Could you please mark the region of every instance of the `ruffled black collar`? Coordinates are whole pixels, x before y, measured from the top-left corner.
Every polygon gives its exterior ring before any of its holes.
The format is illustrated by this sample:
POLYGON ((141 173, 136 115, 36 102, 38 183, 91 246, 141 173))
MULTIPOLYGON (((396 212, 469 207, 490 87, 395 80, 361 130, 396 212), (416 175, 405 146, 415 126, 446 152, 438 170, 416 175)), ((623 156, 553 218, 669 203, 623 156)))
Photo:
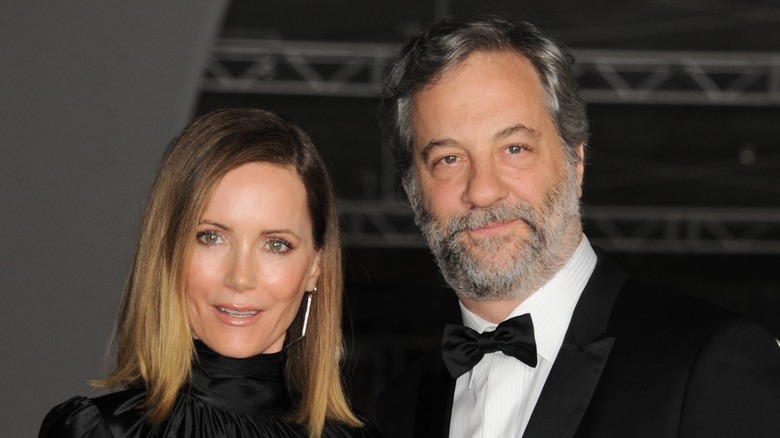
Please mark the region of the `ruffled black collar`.
POLYGON ((252 415, 268 415, 283 414, 290 411, 293 403, 285 383, 284 374, 285 355, 283 352, 268 354, 262 354, 242 359, 235 359, 222 356, 212 350, 199 340, 195 340, 197 357, 193 364, 193 372, 190 392, 192 396, 206 403, 225 410, 239 412, 252 415))

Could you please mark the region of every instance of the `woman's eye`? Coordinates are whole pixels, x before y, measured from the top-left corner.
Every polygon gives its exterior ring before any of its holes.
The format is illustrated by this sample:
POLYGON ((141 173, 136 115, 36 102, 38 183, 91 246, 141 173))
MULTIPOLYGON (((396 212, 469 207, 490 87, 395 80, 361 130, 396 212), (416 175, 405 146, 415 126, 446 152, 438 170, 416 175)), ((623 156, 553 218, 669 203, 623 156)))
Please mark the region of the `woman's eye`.
POLYGON ((196 238, 202 243, 208 245, 215 245, 221 243, 221 237, 216 233, 208 231, 197 232, 196 238))
POLYGON ((286 253, 292 249, 292 245, 288 242, 284 240, 280 239, 272 239, 267 243, 267 247, 271 252, 276 253, 286 253))

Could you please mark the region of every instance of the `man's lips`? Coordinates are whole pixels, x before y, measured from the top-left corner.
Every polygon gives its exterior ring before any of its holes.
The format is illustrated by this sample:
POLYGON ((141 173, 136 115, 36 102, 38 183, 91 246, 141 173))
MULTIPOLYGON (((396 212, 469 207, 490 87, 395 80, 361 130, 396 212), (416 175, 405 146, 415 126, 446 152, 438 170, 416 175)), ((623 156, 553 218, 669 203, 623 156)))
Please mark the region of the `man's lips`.
POLYGON ((506 232, 515 225, 518 219, 513 219, 511 220, 491 223, 487 225, 477 228, 468 230, 469 234, 474 235, 481 236, 479 235, 485 236, 498 234, 502 234, 506 232))

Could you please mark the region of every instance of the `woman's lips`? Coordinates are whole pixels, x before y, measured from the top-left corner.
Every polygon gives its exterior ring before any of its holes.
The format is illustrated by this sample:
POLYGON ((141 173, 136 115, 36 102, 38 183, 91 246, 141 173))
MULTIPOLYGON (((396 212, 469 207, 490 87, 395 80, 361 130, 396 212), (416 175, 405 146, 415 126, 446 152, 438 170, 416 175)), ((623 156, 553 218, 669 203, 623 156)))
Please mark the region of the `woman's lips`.
POLYGON ((234 326, 242 326, 250 324, 258 319, 259 315, 262 313, 260 309, 254 308, 218 305, 214 306, 218 319, 226 324, 234 326))
POLYGON ((260 311, 256 310, 249 310, 241 311, 235 310, 220 306, 220 307, 217 308, 222 312, 228 314, 232 316, 243 317, 249 317, 254 315, 258 313, 260 311))

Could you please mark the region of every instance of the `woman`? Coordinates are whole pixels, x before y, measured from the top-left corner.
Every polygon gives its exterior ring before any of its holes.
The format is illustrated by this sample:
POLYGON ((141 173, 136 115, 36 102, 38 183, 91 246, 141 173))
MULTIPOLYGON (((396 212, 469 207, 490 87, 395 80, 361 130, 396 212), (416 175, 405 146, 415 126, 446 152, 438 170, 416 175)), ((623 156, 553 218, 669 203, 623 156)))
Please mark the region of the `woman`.
POLYGON ((322 161, 306 133, 269 112, 250 109, 217 110, 198 119, 185 129, 167 151, 152 189, 131 274, 118 320, 118 357, 115 371, 98 385, 125 389, 93 399, 78 396, 54 408, 44 420, 40 436, 101 437, 105 436, 216 437, 335 437, 374 436, 375 432, 351 412, 340 382, 342 284, 339 233, 332 185, 322 161))

